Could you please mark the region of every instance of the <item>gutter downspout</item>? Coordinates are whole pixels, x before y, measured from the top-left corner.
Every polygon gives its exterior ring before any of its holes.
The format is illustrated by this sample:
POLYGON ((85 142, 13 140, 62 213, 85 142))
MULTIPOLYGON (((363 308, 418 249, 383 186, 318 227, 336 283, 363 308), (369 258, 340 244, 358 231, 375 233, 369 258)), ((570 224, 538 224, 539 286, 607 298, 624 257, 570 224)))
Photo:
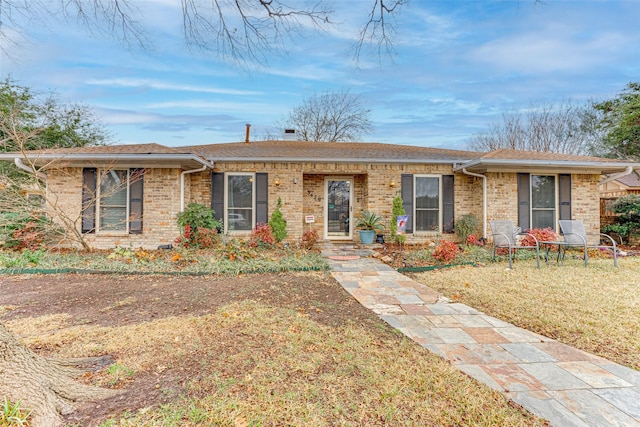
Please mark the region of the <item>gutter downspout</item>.
POLYGON ((16 157, 14 160, 15 165, 20 169, 30 173, 34 175, 38 178, 44 181, 46 181, 47 177, 43 172, 35 170, 34 168, 28 166, 23 163, 21 158, 16 157))
POLYGON ((599 182, 599 186, 607 183, 630 174, 634 171, 632 166, 628 166, 625 170, 625 171, 612 175, 604 179, 599 182))
POLYGON ((483 237, 486 238, 487 236, 487 198, 486 194, 487 190, 487 177, 484 175, 471 172, 467 171, 466 168, 462 168, 462 172, 467 175, 482 178, 483 180, 483 194, 482 192, 483 198, 483 237))
POLYGON ((205 171, 209 167, 213 168, 213 164, 211 165, 204 164, 201 168, 194 169, 181 172, 180 179, 180 212, 184 212, 184 203, 185 199, 184 195, 185 191, 185 175, 188 174, 200 172, 205 171))

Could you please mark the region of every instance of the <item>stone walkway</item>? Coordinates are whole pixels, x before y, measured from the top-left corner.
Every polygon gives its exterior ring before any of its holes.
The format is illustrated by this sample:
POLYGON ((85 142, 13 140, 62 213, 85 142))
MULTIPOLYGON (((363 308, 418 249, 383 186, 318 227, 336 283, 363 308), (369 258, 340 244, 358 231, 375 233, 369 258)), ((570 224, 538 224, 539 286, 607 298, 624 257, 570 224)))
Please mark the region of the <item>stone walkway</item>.
POLYGON ((535 414, 546 419, 554 426, 640 426, 640 372, 614 363, 496 319, 463 304, 448 302, 431 289, 399 273, 379 260, 365 257, 371 253, 346 246, 338 248, 329 245, 322 251, 330 264, 333 277, 364 306, 372 310, 382 319, 427 349, 446 359, 463 372, 497 390, 535 414))

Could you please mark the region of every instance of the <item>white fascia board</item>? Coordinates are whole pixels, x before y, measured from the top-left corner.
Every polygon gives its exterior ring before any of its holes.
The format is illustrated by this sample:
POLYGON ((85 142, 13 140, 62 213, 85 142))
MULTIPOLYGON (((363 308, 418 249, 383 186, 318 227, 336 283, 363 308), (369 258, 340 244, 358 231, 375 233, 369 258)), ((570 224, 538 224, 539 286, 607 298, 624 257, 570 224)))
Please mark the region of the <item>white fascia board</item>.
POLYGON ((317 158, 276 157, 270 158, 231 157, 207 157, 208 160, 212 162, 253 162, 255 161, 269 163, 281 162, 304 163, 308 162, 313 163, 376 163, 389 164, 391 163, 404 164, 458 164, 467 160, 437 159, 420 159, 416 158, 398 159, 363 158, 341 158, 337 159, 317 158))
POLYGON ((588 169, 607 170, 611 171, 618 170, 623 170, 629 167, 635 168, 640 168, 640 163, 620 162, 590 162, 586 161, 582 162, 554 160, 523 160, 501 159, 490 159, 485 160, 479 159, 455 166, 454 171, 456 172, 476 167, 503 167, 507 166, 516 167, 558 168, 579 169, 588 169))
POLYGON ((9 160, 13 161, 15 158, 26 159, 28 158, 35 162, 42 160, 54 162, 56 161, 67 162, 112 162, 133 164, 150 163, 161 161, 169 163, 173 162, 178 163, 187 161, 194 162, 207 167, 214 168, 212 163, 200 157, 189 154, 109 154, 100 153, 98 154, 76 153, 63 154, 49 153, 43 153, 30 156, 19 153, 1 153, 0 160, 9 160))

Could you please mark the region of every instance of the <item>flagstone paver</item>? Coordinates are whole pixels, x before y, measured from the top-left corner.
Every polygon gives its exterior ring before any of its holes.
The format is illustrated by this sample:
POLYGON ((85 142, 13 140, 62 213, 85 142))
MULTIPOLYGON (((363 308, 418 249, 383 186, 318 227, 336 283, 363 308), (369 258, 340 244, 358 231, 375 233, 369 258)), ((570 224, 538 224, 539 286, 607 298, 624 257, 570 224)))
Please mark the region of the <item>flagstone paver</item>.
POLYGON ((640 372, 625 367, 492 317, 464 304, 448 302, 428 287, 401 274, 376 259, 367 257, 372 252, 351 247, 337 249, 329 245, 322 252, 325 257, 334 256, 339 258, 329 261, 333 277, 357 300, 380 316, 380 318, 424 347, 449 361, 464 373, 504 394, 533 413, 548 420, 554 426, 640 426, 640 372))

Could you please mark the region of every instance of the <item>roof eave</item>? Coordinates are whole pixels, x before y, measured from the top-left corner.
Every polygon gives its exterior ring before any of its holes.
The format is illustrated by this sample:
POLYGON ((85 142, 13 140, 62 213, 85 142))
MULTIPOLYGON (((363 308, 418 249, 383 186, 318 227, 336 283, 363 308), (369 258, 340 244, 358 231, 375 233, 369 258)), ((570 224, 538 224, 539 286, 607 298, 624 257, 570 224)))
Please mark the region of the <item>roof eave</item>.
POLYGON ((210 156, 206 159, 213 162, 245 162, 250 161, 269 162, 308 162, 325 163, 329 162, 334 163, 380 163, 387 164, 391 163, 404 164, 424 163, 433 164, 456 164, 467 161, 469 159, 431 159, 409 158, 399 159, 387 158, 383 159, 379 158, 335 158, 333 159, 321 158, 281 157, 260 158, 235 156, 226 157, 222 156, 210 156))
POLYGON ((634 169, 640 169, 640 163, 618 162, 600 162, 556 160, 524 160, 502 159, 477 159, 454 166, 454 172, 462 171, 464 169, 475 172, 485 172, 493 168, 517 168, 523 170, 548 169, 550 168, 568 170, 594 170, 603 173, 612 173, 622 171, 630 166, 634 169))
POLYGON ((32 156, 26 156, 22 154, 10 153, 0 153, 0 160, 13 160, 17 158, 28 160, 39 166, 46 166, 50 164, 55 167, 92 164, 107 164, 111 163, 124 164, 137 164, 138 166, 155 165, 159 167, 167 166, 182 167, 205 166, 213 169, 213 164, 209 161, 198 156, 190 154, 155 154, 151 153, 139 154, 110 154, 98 153, 94 154, 82 153, 57 154, 55 153, 43 153, 32 156))

